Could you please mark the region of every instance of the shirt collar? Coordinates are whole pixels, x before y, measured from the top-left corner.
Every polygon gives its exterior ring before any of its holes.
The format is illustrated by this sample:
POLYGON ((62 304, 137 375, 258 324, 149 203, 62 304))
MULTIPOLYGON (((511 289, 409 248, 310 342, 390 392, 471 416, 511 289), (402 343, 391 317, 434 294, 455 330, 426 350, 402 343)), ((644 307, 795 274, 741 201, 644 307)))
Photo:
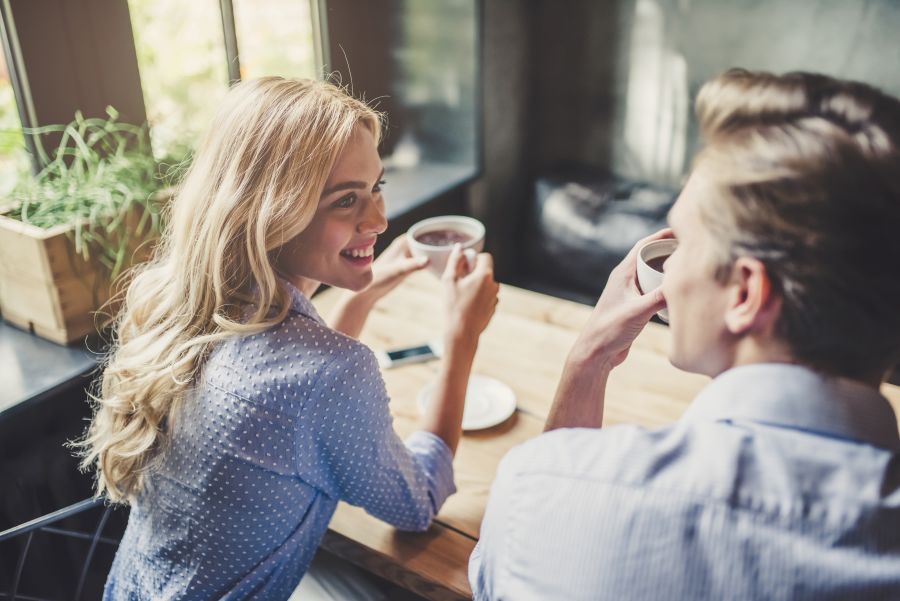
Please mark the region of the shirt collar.
POLYGON ((291 299, 290 311, 306 316, 323 325, 326 325, 324 321, 319 315, 311 301, 295 286, 285 279, 279 278, 280 282, 286 288, 290 295, 291 299))
POLYGON ((858 441, 889 449, 900 449, 896 415, 886 398, 873 388, 857 381, 826 376, 805 367, 787 364, 753 364, 730 369, 717 377, 699 394, 683 417, 684 421, 749 421, 815 432, 830 436, 858 441))

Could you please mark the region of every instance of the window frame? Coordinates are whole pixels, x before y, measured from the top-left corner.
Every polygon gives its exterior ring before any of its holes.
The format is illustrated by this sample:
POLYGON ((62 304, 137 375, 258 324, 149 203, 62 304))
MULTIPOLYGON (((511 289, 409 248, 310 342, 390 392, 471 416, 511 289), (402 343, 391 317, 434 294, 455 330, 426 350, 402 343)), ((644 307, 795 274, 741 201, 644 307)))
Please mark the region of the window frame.
POLYGON ((37 150, 33 136, 27 133, 28 129, 35 128, 34 107, 30 97, 30 90, 21 60, 21 50, 15 28, 15 22, 12 16, 8 0, 1 0, 0 5, 0 41, 3 45, 3 50, 10 82, 12 87, 23 132, 23 137, 31 165, 33 174, 37 174, 40 169, 37 150))
MULTIPOLYGON (((1 36, 23 129, 69 122, 77 109, 87 116, 103 116, 107 105, 117 106, 123 122, 145 123, 147 118, 127 0, 19 0, 0 0, 1 36), (40 42, 21 43, 26 36, 39 36, 40 42), (75 72, 66 77, 57 77, 68 70, 75 72), (48 9, 52 9, 53 18, 46 18, 48 9), (34 5, 40 5, 41 15, 34 5)), ((446 169, 442 174, 428 173, 424 167, 419 174, 414 167, 401 178, 408 184, 399 185, 389 216, 396 217, 466 185, 480 177, 483 171, 483 43, 484 0, 471 0, 474 4, 476 23, 474 102, 475 144, 472 168, 455 174, 446 169), (417 183, 437 177, 433 185, 424 190, 417 183)), ((309 2, 313 34, 313 53, 321 74, 333 70, 331 41, 347 24, 331 21, 335 0, 298 0, 309 2)), ((229 86, 240 80, 240 51, 232 0, 219 0, 229 86)), ((35 174, 39 169, 34 137, 26 134, 24 138, 35 174)), ((389 43, 377 52, 385 57, 390 57, 394 45, 389 43)), ((52 145, 52 140, 45 140, 46 145, 52 145)), ((348 74, 344 81, 353 80, 348 74)))

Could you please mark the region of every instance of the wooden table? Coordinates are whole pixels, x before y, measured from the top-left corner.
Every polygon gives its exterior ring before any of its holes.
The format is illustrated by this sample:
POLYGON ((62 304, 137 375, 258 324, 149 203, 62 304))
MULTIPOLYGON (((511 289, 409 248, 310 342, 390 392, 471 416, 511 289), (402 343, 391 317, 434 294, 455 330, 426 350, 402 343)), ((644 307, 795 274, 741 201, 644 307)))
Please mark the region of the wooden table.
MULTIPOLYGON (((436 600, 472 598, 467 576, 467 560, 478 539, 480 524, 498 463, 510 448, 541 433, 567 353, 592 307, 509 286, 502 285, 497 312, 481 340, 472 373, 490 376, 508 384, 517 396, 518 410, 509 420, 491 429, 464 434, 454 462, 458 492, 447 500, 430 530, 423 534, 400 532, 354 507, 340 504, 323 543, 326 549, 427 598, 436 600)), ((679 371, 668 363, 669 328, 651 322, 637 340, 627 360, 613 372, 608 384, 604 424, 631 423, 652 427, 676 421, 709 378, 679 371)), ((361 339, 373 349, 418 344, 435 338, 443 329, 439 283, 432 275, 418 272, 374 308, 361 339)), ((419 413, 414 399, 421 388, 434 379, 438 364, 434 362, 400 367, 384 372, 396 428, 402 437, 417 429, 419 413)), ((329 289, 313 300, 326 320, 339 291, 329 289)), ((884 391, 900 415, 900 387, 886 385, 884 391)))

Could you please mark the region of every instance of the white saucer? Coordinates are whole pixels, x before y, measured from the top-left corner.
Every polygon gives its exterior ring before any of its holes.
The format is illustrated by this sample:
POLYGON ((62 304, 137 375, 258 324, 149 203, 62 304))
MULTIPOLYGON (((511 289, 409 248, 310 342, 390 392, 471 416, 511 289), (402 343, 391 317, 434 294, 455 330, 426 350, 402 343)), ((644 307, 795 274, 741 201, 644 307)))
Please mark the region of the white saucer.
MULTIPOLYGON (((468 384, 462 426, 462 430, 475 430, 488 428, 504 422, 516 410, 516 400, 514 392, 505 384, 493 378, 477 375, 471 375, 468 384)), ((435 383, 431 382, 418 393, 417 402, 419 409, 423 411, 433 395, 435 383)))

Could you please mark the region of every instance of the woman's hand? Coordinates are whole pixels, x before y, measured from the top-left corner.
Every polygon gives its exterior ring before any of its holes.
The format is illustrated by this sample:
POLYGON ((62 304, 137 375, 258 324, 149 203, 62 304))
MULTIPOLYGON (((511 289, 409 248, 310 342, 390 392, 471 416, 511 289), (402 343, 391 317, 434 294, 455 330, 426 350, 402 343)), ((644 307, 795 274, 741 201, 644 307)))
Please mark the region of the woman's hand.
POLYGON ((442 277, 443 292, 447 314, 447 325, 443 357, 433 400, 428 406, 423 417, 423 429, 433 433, 442 439, 454 454, 461 432, 461 422, 464 409, 467 386, 479 338, 495 311, 499 286, 493 278, 493 261, 491 255, 484 253, 476 255, 474 267, 470 269, 469 262, 458 243, 452 250, 442 277))
POLYGON ((376 302, 395 288, 410 274, 428 265, 428 258, 415 258, 410 254, 405 234, 394 239, 390 244, 373 263, 373 280, 368 287, 360 291, 344 293, 337 303, 331 322, 334 329, 355 338, 359 335, 371 310, 376 302))
POLYGON ((460 245, 456 244, 452 250, 442 277, 443 291, 447 316, 447 336, 452 339, 466 339, 476 345, 478 338, 490 321, 495 311, 498 300, 499 284, 494 280, 492 255, 485 253, 480 253, 475 256, 475 264, 471 266, 460 245))
POLYGON ((368 295, 373 303, 386 295, 400 284, 410 274, 427 266, 429 262, 427 258, 421 257, 413 257, 409 249, 406 235, 402 234, 394 239, 391 243, 372 264, 373 274, 373 281, 361 294, 368 295))
POLYGON ((597 360, 610 370, 624 361, 634 340, 654 314, 666 306, 661 287, 643 295, 638 286, 636 273, 639 250, 647 243, 656 240, 673 237, 671 229, 665 228, 637 242, 625 258, 611 273, 607 283, 589 319, 570 353, 570 357, 580 360, 592 359, 597 360))

